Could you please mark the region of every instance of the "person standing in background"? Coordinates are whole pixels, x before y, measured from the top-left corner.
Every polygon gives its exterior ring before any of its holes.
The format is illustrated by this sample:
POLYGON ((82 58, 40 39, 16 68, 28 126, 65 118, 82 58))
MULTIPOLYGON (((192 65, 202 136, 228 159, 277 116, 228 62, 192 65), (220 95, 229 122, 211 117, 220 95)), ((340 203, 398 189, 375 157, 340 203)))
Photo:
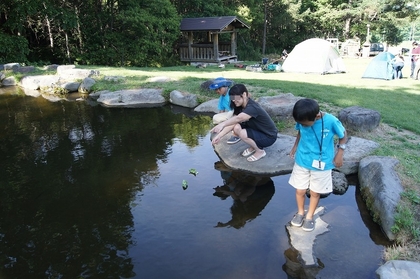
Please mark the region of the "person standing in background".
POLYGON ((415 69, 416 68, 417 60, 419 59, 420 51, 420 47, 419 47, 417 42, 415 40, 412 44, 411 57, 411 71, 410 78, 418 79, 417 78, 417 73, 415 77, 414 75, 415 69))

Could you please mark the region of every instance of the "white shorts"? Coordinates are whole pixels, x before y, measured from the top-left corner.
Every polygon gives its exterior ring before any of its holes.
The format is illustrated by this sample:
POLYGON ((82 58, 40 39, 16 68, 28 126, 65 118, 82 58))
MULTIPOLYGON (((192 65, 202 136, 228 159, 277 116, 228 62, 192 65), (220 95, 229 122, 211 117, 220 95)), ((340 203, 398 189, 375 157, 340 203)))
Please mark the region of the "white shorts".
POLYGON ((213 116, 213 124, 218 124, 229 119, 233 116, 233 110, 226 112, 218 113, 213 116))
POLYGON ((293 186, 294 188, 304 190, 309 188, 311 191, 322 194, 327 193, 332 193, 332 175, 331 170, 325 170, 321 171, 315 170, 309 170, 300 166, 295 163, 293 169, 292 173, 289 179, 289 184, 293 186))

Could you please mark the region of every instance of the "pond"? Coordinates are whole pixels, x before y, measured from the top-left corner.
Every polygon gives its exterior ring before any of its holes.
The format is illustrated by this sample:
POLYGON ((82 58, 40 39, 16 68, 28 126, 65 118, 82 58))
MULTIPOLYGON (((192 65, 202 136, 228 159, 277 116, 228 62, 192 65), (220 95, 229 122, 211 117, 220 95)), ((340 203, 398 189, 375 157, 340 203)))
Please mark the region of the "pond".
POLYGON ((110 109, 85 101, 65 101, 51 102, 41 97, 35 98, 21 95, 16 89, 10 92, 0 91, 0 278, 289 278, 376 278, 375 271, 382 262, 382 250, 389 244, 378 225, 373 222, 361 199, 356 177, 348 177, 352 185, 344 195, 331 195, 321 200, 319 204, 327 209, 322 219, 329 224, 329 232, 317 237, 314 250, 319 265, 311 267, 302 267, 297 253, 290 244, 286 227, 296 210, 294 189, 287 183, 289 175, 270 177, 254 177, 243 173, 231 172, 223 166, 210 144, 211 116, 196 115, 190 110, 170 106, 144 109, 110 109), (228 192, 235 184, 245 188, 241 197, 228 192), (199 173, 191 174, 190 169, 194 169, 199 173), (189 185, 183 188, 183 181, 189 185))

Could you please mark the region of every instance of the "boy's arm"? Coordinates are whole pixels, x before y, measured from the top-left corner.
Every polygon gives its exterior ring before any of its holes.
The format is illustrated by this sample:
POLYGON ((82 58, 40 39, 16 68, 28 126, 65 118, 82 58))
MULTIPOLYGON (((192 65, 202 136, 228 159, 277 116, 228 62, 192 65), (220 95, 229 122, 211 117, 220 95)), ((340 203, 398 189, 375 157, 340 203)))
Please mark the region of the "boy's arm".
POLYGON ((289 157, 293 159, 294 159, 297 148, 300 138, 300 131, 298 131, 294 145, 291 150, 289 154, 289 157))
MULTIPOLYGON (((333 161, 335 166, 337 167, 341 167, 343 164, 343 160, 344 148, 341 148, 339 147, 333 161)), ((340 138, 338 144, 340 146, 341 146, 345 145, 347 141, 347 135, 345 130, 343 138, 340 138)))

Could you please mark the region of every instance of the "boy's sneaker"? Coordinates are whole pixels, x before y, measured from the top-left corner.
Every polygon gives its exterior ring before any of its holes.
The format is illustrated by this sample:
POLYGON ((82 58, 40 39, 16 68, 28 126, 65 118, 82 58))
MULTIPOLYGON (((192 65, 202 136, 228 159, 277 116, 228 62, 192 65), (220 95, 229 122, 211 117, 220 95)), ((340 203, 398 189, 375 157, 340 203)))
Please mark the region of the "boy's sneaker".
POLYGON ((314 222, 313 220, 305 219, 303 223, 302 229, 305 231, 309 232, 314 230, 315 227, 314 222))
POLYGON ((296 213, 291 221, 291 224, 294 226, 298 227, 302 226, 304 220, 304 216, 297 213, 296 213))
POLYGON ((241 140, 240 138, 235 136, 231 136, 227 142, 229 144, 234 144, 240 141, 241 140))

